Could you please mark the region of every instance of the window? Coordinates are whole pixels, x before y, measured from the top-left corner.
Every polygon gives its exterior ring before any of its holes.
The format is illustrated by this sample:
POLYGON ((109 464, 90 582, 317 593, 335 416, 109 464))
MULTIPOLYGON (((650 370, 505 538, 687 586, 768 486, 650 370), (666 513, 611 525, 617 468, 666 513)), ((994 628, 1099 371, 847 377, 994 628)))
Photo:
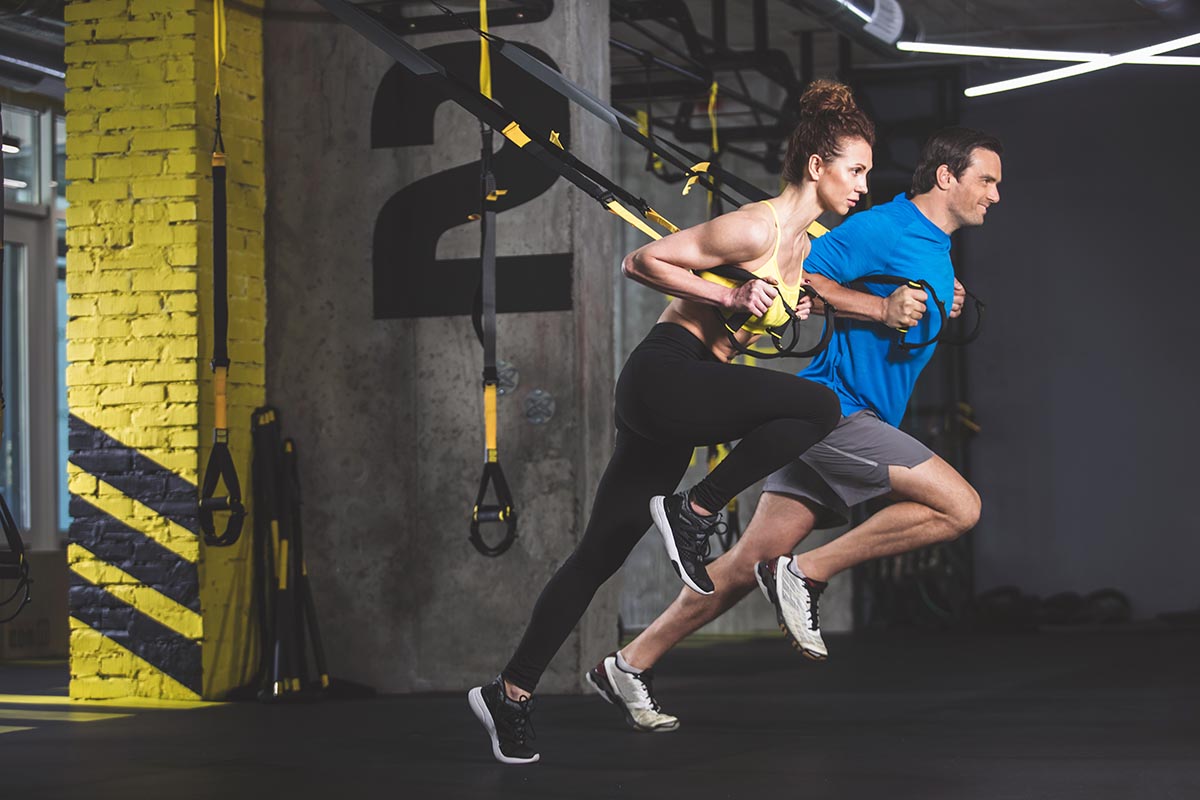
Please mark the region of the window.
POLYGON ((3 438, 0 442, 0 484, 28 546, 33 549, 60 549, 67 524, 65 362, 65 202, 63 171, 65 152, 65 126, 60 112, 53 108, 24 108, 5 104, 3 108, 5 186, 5 242, 3 262, 3 369, 6 406, 3 438))

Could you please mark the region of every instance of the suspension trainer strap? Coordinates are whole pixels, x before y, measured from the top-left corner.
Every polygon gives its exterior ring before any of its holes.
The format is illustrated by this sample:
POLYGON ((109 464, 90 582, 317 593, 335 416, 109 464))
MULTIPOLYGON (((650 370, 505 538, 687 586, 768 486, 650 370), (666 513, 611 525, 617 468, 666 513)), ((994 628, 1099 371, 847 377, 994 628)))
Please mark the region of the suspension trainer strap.
MULTIPOLYGON (((824 306, 824 325, 820 339, 814 346, 805 350, 795 350, 799 340, 799 321, 795 315, 795 311, 780 294, 779 297, 790 317, 789 322, 776 328, 768 328, 767 332, 775 348, 774 352, 750 348, 738 341, 735 335, 749 320, 751 315, 744 312, 727 316, 719 309, 714 309, 724 327, 730 344, 739 354, 759 359, 792 358, 809 358, 821 352, 827 347, 835 328, 836 309, 809 285, 800 286, 800 293, 821 302, 824 306), (784 332, 790 333, 790 339, 784 343, 784 332)), ((754 274, 742 268, 730 265, 725 265, 705 271, 729 280, 744 283, 758 278, 754 274)))
POLYGON ((315 0, 323 7, 414 74, 433 82, 450 99, 545 166, 588 194, 607 209, 629 222, 629 218, 612 207, 620 204, 618 198, 625 199, 641 211, 650 208, 647 204, 585 165, 554 141, 554 136, 528 131, 502 107, 479 92, 477 87, 468 86, 449 74, 443 65, 411 45, 376 17, 347 0, 315 0))
MULTIPOLYGON (((481 235, 481 280, 482 310, 481 325, 484 362, 482 377, 485 432, 485 457, 477 498, 472 511, 469 540, 479 553, 491 557, 499 556, 510 548, 517 535, 517 517, 512 498, 499 461, 497 408, 498 376, 496 361, 496 288, 495 233, 496 219, 495 202, 499 197, 492 168, 493 130, 481 122, 481 200, 480 213, 481 235), (481 523, 502 522, 505 526, 504 538, 494 546, 486 542, 481 533, 481 523), (495 490, 496 504, 491 506, 485 503, 489 485, 495 490)), ((481 40, 480 94, 491 100, 491 80, 488 42, 486 38, 481 40)), ((487 30, 487 13, 486 0, 480 0, 481 29, 487 30)))
POLYGON ((226 34, 224 0, 214 0, 214 52, 216 124, 212 158, 213 202, 213 353, 211 365, 214 375, 214 420, 213 443, 201 488, 198 517, 206 545, 217 547, 231 546, 239 539, 245 516, 238 477, 229 448, 227 387, 230 362, 227 347, 228 325, 226 159, 221 127, 220 69, 226 53, 226 34), (218 535, 214 519, 214 512, 230 512, 224 531, 218 535), (223 480, 227 494, 218 497, 215 492, 223 480))
POLYGON ((923 279, 913 279, 901 276, 884 274, 866 275, 849 283, 846 287, 868 293, 870 284, 878 284, 924 290, 939 312, 939 326, 935 335, 925 342, 907 342, 908 328, 899 328, 893 329, 896 335, 895 346, 903 352, 908 352, 935 344, 945 332, 947 320, 947 313, 944 305, 931 285, 923 279))
MULTIPOLYGON (((0 525, 3 529, 6 549, 0 549, 0 579, 16 581, 16 586, 10 594, 0 598, 0 623, 8 622, 16 617, 31 600, 29 567, 21 534, 4 496, 0 494, 0 525), (5 610, 14 600, 17 604, 14 611, 5 610)), ((5 245, 4 232, 5 205, 2 192, 0 192, 0 441, 4 430, 5 399, 3 389, 3 359, 4 307, 3 254, 5 245)), ((3 161, 0 157, 0 184, 3 184, 4 172, 3 161)), ((3 138, 2 109, 0 105, 0 138, 3 138)))

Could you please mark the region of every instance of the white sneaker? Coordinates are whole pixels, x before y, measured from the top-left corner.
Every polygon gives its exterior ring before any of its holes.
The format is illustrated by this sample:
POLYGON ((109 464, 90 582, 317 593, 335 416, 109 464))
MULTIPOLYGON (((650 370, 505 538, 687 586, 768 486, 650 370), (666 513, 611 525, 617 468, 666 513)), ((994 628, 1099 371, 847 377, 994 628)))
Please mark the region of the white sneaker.
POLYGON ((613 652, 585 674, 586 680, 606 701, 619 707, 623 711, 627 724, 635 730, 647 732, 667 732, 679 728, 679 720, 675 717, 662 712, 652 690, 653 670, 646 670, 640 673, 628 673, 620 669, 613 652))
POLYGON ((827 584, 797 577, 788 567, 792 556, 782 556, 775 560, 760 562, 756 568, 756 579, 764 594, 775 607, 780 628, 787 636, 792 645, 808 658, 817 661, 826 660, 828 653, 819 629, 818 599, 827 584))

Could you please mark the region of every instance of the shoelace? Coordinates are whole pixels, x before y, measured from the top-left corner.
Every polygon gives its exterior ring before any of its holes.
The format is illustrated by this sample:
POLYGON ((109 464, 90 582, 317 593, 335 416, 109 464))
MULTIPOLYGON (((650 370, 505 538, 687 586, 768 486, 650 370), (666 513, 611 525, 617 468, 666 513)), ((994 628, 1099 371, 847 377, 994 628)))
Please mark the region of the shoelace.
POLYGON ((653 676, 652 669, 648 669, 639 673, 632 675, 637 686, 640 701, 646 703, 654 712, 661 712, 659 704, 653 694, 652 686, 653 676))
POLYGON ((686 506, 689 502, 685 495, 681 510, 680 519, 683 523, 680 527, 681 539, 680 543, 683 549, 700 560, 707 559, 710 554, 711 547, 710 538, 713 534, 722 534, 726 532, 727 526, 720 513, 716 514, 714 522, 708 523, 686 506))
POLYGON ((819 630, 818 618, 819 616, 818 604, 819 598, 825 587, 824 586, 814 587, 808 580, 801 580, 810 596, 809 610, 811 630, 819 630))
POLYGON ((525 745, 529 741, 536 739, 536 733, 532 723, 530 705, 532 698, 527 697, 522 700, 502 700, 502 706, 505 710, 503 716, 506 732, 521 745, 525 745))

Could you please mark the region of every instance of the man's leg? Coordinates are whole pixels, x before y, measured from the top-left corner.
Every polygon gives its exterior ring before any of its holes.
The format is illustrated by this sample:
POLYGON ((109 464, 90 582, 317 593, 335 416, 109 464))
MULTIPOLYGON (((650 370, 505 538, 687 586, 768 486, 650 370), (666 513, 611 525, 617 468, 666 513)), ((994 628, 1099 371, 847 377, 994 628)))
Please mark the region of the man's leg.
POLYGON ((889 474, 893 495, 904 499, 873 515, 860 525, 827 544, 796 556, 795 563, 802 574, 815 581, 826 582, 837 573, 870 560, 911 551, 931 544, 954 540, 974 526, 980 514, 981 502, 976 490, 952 467, 936 455, 915 467, 889 466, 889 474))
POLYGON ((819 625, 819 598, 828 580, 841 571, 870 560, 906 552, 936 543, 953 540, 974 526, 980 514, 980 499, 973 487, 942 459, 932 455, 928 459, 912 467, 893 465, 888 467, 891 495, 903 499, 877 513, 831 542, 794 557, 772 559, 757 565, 758 577, 793 645, 811 660, 824 660, 827 656, 819 625))
POLYGON ((758 562, 791 552, 813 528, 815 515, 802 501, 787 495, 764 493, 760 498, 756 511, 744 534, 732 548, 709 565, 708 571, 714 582, 715 594, 704 596, 685 588, 668 609, 628 645, 620 651, 628 665, 640 670, 649 669, 678 642, 721 614, 746 596, 755 586, 754 567, 758 562))

